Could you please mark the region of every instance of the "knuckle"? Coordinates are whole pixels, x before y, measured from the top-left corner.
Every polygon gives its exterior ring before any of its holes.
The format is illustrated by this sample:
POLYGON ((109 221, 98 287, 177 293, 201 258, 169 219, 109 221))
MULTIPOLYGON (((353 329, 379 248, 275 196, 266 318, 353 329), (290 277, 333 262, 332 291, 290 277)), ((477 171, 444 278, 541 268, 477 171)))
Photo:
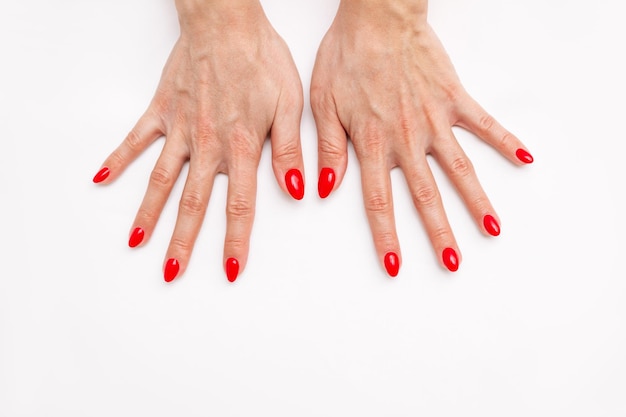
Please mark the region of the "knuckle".
POLYGON ((193 133, 193 145, 195 149, 202 152, 210 149, 213 145, 215 141, 215 131, 211 121, 205 118, 201 118, 203 119, 198 120, 193 133))
POLYGON ((282 105, 286 108, 292 110, 301 110, 304 106, 304 99, 301 84, 298 80, 293 87, 287 94, 281 94, 281 100, 283 100, 282 105))
POLYGON ((354 142, 355 150, 360 160, 365 160, 378 161, 382 160, 385 153, 386 144, 382 137, 378 135, 378 130, 371 130, 364 135, 365 142, 360 141, 354 142))
POLYGON ((252 141, 250 139, 251 135, 246 132, 242 130, 235 130, 232 134, 229 144, 231 151, 233 156, 237 158, 254 159, 260 154, 260 147, 252 141))
POLYGON ((299 149, 297 145, 293 142, 289 142, 276 147, 274 153, 274 159, 277 163, 282 164, 293 163, 298 157, 299 153, 299 149))
POLYGON ((380 231, 375 234, 374 239, 374 243, 376 247, 381 248, 387 248, 396 246, 395 243, 397 239, 395 234, 391 232, 387 231, 380 231))
POLYGON ((463 96, 464 90, 461 85, 461 84, 457 82, 453 82, 448 84, 444 86, 444 91, 451 102, 455 103, 461 100, 463 96))
POLYGON ((482 211, 491 211, 490 206, 490 204, 488 198, 484 195, 480 195, 478 196, 473 198, 469 201, 468 202, 468 206, 476 209, 482 211))
POLYGON ((413 195, 414 203, 416 207, 425 207, 432 206, 436 202, 438 197, 438 193, 436 187, 429 185, 422 185, 417 188, 413 195))
POLYGON ((205 206, 204 203, 198 194, 194 192, 186 192, 182 197, 180 203, 180 211, 188 215, 196 216, 202 214, 204 211, 205 206))
POLYGON ((155 115, 162 115, 167 114, 169 107, 169 101, 167 93, 161 89, 158 89, 156 93, 151 107, 155 115))
POLYGON ((382 193, 378 192, 374 192, 365 198, 364 204, 366 211, 377 214, 381 214, 388 213, 391 208, 391 201, 385 197, 382 193))
POLYGON ((247 199, 241 196, 238 196, 233 198, 229 199, 227 206, 227 214, 229 217, 240 218, 247 218, 253 216, 254 208, 251 202, 247 199))
POLYGON ((453 175, 463 178, 468 176, 473 172, 473 168, 471 163, 468 158, 464 157, 459 157, 452 160, 451 167, 453 175))
POLYGON ((110 168, 113 166, 125 166, 126 162, 126 160, 123 154, 123 149, 119 148, 112 153, 111 152, 109 159, 112 162, 108 163, 108 164, 110 168))
POLYGON ((140 219, 140 223, 143 225, 152 225, 156 223, 158 219, 159 215, 156 213, 152 211, 145 209, 140 209, 137 214, 137 218, 140 219))
POLYGON ((331 97, 333 97, 326 93, 328 89, 326 85, 315 78, 311 81, 310 92, 310 102, 312 110, 316 112, 321 111, 327 108, 333 101, 331 97))
POLYGON ((193 247, 193 244, 187 240, 182 238, 177 237, 173 237, 171 240, 170 244, 170 248, 175 249, 176 249, 176 252, 180 252, 186 254, 191 252, 193 247))
POLYGON ((187 124, 187 116, 185 113, 182 109, 177 109, 174 113, 174 125, 177 126, 186 126, 187 124))
POLYGON ((490 130, 494 127, 495 123, 495 120, 491 115, 487 114, 483 114, 479 119, 479 125, 482 130, 490 130))
POLYGON ((328 138, 320 138, 318 141, 318 149, 319 153, 324 155, 327 158, 331 158, 335 160, 339 160, 345 158, 345 152, 342 146, 338 145, 338 141, 333 140, 328 138))
POLYGON ((128 134, 125 141, 128 148, 132 150, 133 151, 139 151, 141 148, 142 142, 141 144, 141 139, 137 132, 133 129, 128 134))
POLYGON ((240 237, 231 236, 227 236, 225 240, 225 247, 233 249, 244 249, 246 248, 248 244, 248 240, 244 238, 240 237))
POLYGON ((409 143, 413 141, 416 133, 416 124, 412 118, 406 117, 402 117, 400 121, 400 127, 402 135, 403 140, 409 143))
POLYGON ((509 143, 512 143, 513 139, 513 135, 509 132, 507 131, 500 137, 498 145, 503 148, 506 148, 509 143))
POLYGON ((161 167, 155 167, 151 173, 150 180, 151 184, 156 186, 160 188, 168 188, 172 185, 173 181, 173 177, 165 168, 161 167))
POLYGON ((436 242, 448 242, 450 241, 451 233, 448 229, 444 228, 437 228, 431 232, 431 239, 436 242))

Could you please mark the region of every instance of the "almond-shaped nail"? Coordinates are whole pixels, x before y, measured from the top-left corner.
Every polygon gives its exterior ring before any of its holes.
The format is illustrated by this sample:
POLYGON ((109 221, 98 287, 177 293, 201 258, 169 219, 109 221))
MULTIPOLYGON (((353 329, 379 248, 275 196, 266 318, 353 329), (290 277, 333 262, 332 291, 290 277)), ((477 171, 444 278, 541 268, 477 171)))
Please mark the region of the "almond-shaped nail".
POLYGON ((108 167, 104 167, 94 176, 93 181, 95 183, 99 183, 107 179, 110 173, 110 171, 108 167))
POLYGON ((133 230, 133 231, 129 239, 129 247, 134 248, 141 244, 144 238, 145 233, 143 229, 139 227, 138 227, 133 230))
POLYGON ((301 200, 304 196, 304 183, 302 173, 297 169, 291 169, 286 173, 285 178, 286 186, 290 194, 293 198, 297 200, 301 200))
POLYGON ((399 271, 400 265, 399 259, 396 253, 392 252, 388 252, 385 256, 384 261, 384 265, 386 270, 390 277, 396 277, 399 271))
POLYGON ((235 258, 228 258, 225 265, 226 273, 228 281, 232 283, 233 282, 237 279, 239 272, 239 263, 237 259, 235 258))
POLYGON ((320 172, 318 184, 318 191, 320 198, 324 199, 329 196, 333 189, 335 182, 336 178, 334 170, 332 168, 324 167, 320 172))
POLYGON ((496 219, 491 215, 485 215, 483 220, 483 224, 485 229, 490 235, 495 237, 500 235, 500 227, 496 219))
POLYGON ((521 148, 516 151, 516 155, 518 159, 522 162, 526 164, 529 164, 533 163, 534 159, 532 155, 527 151, 521 148))
POLYGON ((452 272, 458 271, 459 266, 459 260, 457 254, 455 250, 451 248, 447 248, 443 250, 442 258, 443 262, 446 267, 452 272))
POLYGON ((180 268, 180 265, 177 259, 171 258, 166 262, 164 273, 164 278, 166 282, 170 282, 174 280, 177 276, 180 268))

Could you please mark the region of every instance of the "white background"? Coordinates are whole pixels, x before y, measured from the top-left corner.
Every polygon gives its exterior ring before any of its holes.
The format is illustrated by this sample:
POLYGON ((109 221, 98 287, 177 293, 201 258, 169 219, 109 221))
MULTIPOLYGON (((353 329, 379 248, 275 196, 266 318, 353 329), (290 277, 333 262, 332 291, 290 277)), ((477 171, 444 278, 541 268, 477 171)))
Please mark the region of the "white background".
POLYGON ((176 215, 183 174, 149 245, 134 251, 126 246, 129 229, 163 141, 157 142, 112 186, 98 187, 90 181, 106 156, 123 138, 150 101, 164 63, 179 33, 175 9, 169 0, 59 1, 30 0, 1 3, 0 17, 0 416, 259 416, 626 416, 626 275, 623 271, 625 221, 624 185, 625 27, 619 0, 575 1, 432 0, 430 17, 469 92, 500 121, 528 144, 536 163, 519 169, 467 132, 457 132, 501 218, 503 234, 497 238, 483 237, 441 171, 433 166, 465 262, 455 275, 440 267, 413 208, 401 172, 392 171, 397 222, 404 261, 399 277, 389 280, 377 260, 362 206, 359 170, 353 152, 343 186, 325 202, 316 197, 316 135, 308 101, 308 88, 317 46, 333 18, 338 0, 263 1, 268 17, 291 48, 305 88, 306 104, 302 125, 307 181, 305 200, 296 203, 280 191, 271 172, 268 146, 260 164, 257 214, 247 268, 234 285, 228 283, 221 268, 227 177, 217 179, 206 219, 187 273, 170 285, 163 283, 161 267, 176 215))

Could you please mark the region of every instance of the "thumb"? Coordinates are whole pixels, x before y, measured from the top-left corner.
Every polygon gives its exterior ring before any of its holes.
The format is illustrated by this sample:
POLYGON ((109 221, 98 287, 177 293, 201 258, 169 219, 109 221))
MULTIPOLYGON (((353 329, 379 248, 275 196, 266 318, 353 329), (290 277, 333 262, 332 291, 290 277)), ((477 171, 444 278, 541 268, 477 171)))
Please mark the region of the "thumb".
POLYGON ((292 94, 288 97, 282 95, 279 100, 274 121, 271 130, 270 136, 272 148, 272 165, 277 180, 282 189, 287 192, 296 200, 301 200, 304 196, 304 181, 303 174, 304 170, 300 136, 300 126, 303 107, 303 100, 301 92, 297 94, 292 94))
POLYGON ((311 101, 313 113, 317 129, 318 139, 318 168, 319 172, 318 189, 319 197, 326 198, 334 189, 338 188, 344 176, 347 165, 347 138, 346 133, 339 119, 334 101, 332 97, 319 99, 312 94, 311 101))

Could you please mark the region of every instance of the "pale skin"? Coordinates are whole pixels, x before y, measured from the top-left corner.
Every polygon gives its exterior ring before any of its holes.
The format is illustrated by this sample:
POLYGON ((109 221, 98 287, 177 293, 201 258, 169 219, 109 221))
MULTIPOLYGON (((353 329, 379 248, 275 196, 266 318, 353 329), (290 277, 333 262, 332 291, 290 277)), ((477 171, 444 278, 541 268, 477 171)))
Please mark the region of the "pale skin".
MULTIPOLYGON (((256 192, 256 176, 264 141, 270 134, 273 168, 279 185, 285 192, 289 192, 286 175, 293 170, 304 173, 300 142, 300 124, 303 105, 303 96, 301 82, 288 48, 271 26, 258 1, 177 0, 176 4, 179 16, 181 34, 165 66, 159 86, 151 104, 124 141, 103 163, 109 173, 102 183, 112 182, 150 144, 161 136, 165 137, 164 147, 151 175, 147 191, 131 228, 131 243, 136 228, 143 230, 143 238, 137 246, 147 243, 185 162, 189 160, 189 171, 180 203, 178 216, 164 262, 165 280, 170 281, 184 273, 189 260, 207 208, 214 179, 219 172, 228 175, 227 227, 224 245, 224 263, 227 274, 233 275, 228 269, 228 260, 237 260, 237 266, 232 281, 245 267, 254 215, 256 192)), ((301 180, 298 189, 293 198, 300 198, 305 184, 301 180)))
MULTIPOLYGON (((166 141, 151 176, 149 185, 130 232, 130 245, 134 247, 147 243, 185 162, 189 160, 189 171, 179 207, 179 213, 164 263, 165 280, 170 281, 185 272, 209 202, 213 181, 218 172, 228 175, 227 228, 224 249, 224 269, 232 282, 246 265, 254 213, 257 173, 263 142, 270 135, 274 173, 281 188, 296 199, 302 198, 304 187, 300 132, 303 97, 300 80, 287 46, 272 28, 257 0, 176 0, 182 34, 170 55, 151 105, 119 147, 108 157, 94 182, 111 183, 150 144, 163 135, 166 141)), ((468 160, 450 130, 455 125, 468 128, 516 164, 524 164, 518 150, 526 150, 519 140, 490 117, 464 90, 441 44, 426 22, 427 0, 342 0, 335 21, 320 46, 311 84, 311 103, 318 131, 320 184, 320 196, 325 197, 340 186, 347 167, 347 139, 352 140, 361 167, 364 202, 378 256, 390 275, 395 277, 402 261, 394 220, 389 171, 396 166, 403 170, 417 209, 442 265, 456 271, 461 256, 425 156, 431 153, 447 172, 483 232, 495 235, 485 220, 490 215, 499 230, 499 221, 468 160), (450 265, 451 249, 456 257, 454 265, 450 265)))
POLYGON ((445 51, 427 21, 427 0, 342 0, 333 23, 319 49, 311 84, 311 103, 318 131, 318 148, 319 170, 330 167, 335 173, 334 190, 338 187, 345 173, 347 164, 347 137, 352 141, 361 169, 364 203, 378 257, 390 275, 395 276, 401 263, 400 250, 394 217, 389 170, 398 167, 403 171, 415 204, 440 264, 455 272, 461 261, 460 252, 447 218, 438 189, 425 156, 431 154, 450 178, 483 233, 499 235, 499 218, 478 180, 471 163, 454 137, 451 126, 460 126, 473 132, 517 165, 533 161, 529 154, 524 161, 516 153, 525 151, 524 145, 511 133, 506 130, 472 99, 463 88, 445 51))

